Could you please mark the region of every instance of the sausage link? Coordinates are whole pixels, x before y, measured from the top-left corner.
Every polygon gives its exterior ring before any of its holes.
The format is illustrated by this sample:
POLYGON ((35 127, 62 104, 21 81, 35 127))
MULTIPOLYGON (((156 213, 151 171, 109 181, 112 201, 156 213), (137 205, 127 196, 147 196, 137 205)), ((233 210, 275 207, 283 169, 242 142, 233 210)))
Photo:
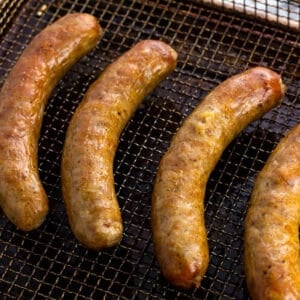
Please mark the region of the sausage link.
POLYGON ((0 204, 7 217, 20 229, 26 231, 37 228, 44 220, 48 210, 48 201, 38 174, 38 142, 43 114, 46 103, 51 92, 58 81, 75 62, 94 47, 98 41, 101 33, 101 29, 96 19, 91 14, 68 14, 47 27, 36 36, 26 48, 9 74, 2 88, 0 95, 0 204))
POLYGON ((166 77, 176 66, 177 54, 171 47, 164 43, 159 41, 146 40, 138 43, 106 68, 100 76, 90 87, 74 114, 68 128, 63 152, 62 165, 62 185, 65 204, 72 230, 77 239, 88 248, 99 249, 113 246, 121 241, 123 229, 120 210, 115 193, 113 173, 113 162, 120 134, 144 97, 152 91, 158 83, 166 77))
POLYGON ((281 101, 284 91, 280 77, 272 71, 261 67, 256 67, 234 76, 222 83, 204 98, 184 122, 172 140, 170 147, 161 160, 155 181, 152 200, 152 226, 155 251, 162 273, 173 285, 185 288, 198 287, 207 269, 209 257, 204 217, 204 199, 206 186, 209 176, 226 146, 246 127, 248 123, 258 118, 281 101))
POLYGON ((266 300, 285 299, 293 300, 300 299, 300 256, 299 236, 300 214, 300 124, 292 129, 280 142, 272 153, 256 179, 250 201, 250 206, 247 212, 245 224, 244 255, 246 280, 251 297, 258 300, 262 299, 266 300))

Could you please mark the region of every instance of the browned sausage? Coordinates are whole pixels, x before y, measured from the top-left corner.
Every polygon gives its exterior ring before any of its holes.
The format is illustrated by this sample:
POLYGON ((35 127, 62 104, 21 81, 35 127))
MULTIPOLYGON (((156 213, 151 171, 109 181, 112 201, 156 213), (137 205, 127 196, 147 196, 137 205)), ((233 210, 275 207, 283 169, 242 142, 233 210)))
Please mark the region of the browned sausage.
POLYGON ((138 43, 106 68, 98 79, 92 84, 70 122, 64 147, 62 163, 62 175, 63 193, 70 224, 74 234, 80 242, 89 248, 98 249, 115 245, 121 240, 123 230, 120 210, 115 194, 113 172, 113 161, 119 138, 124 127, 146 95, 152 91, 158 83, 168 75, 176 67, 177 54, 171 47, 164 43, 159 41, 146 40, 138 43))
POLYGON ((270 156, 262 170, 257 177, 251 197, 250 204, 246 217, 244 247, 245 271, 248 288, 252 299, 258 300, 262 299, 267 300, 290 299, 288 300, 300 299, 300 255, 299 236, 300 214, 300 123, 290 131, 281 141, 270 156))
POLYGON ((204 221, 204 199, 207 180, 226 146, 231 142, 248 123, 258 118, 280 102, 283 96, 283 87, 279 75, 268 69, 261 67, 256 67, 234 76, 222 83, 206 96, 185 121, 172 140, 170 147, 161 160, 155 182, 152 201, 152 227, 155 250, 162 274, 173 284, 180 287, 187 288, 194 286, 198 287, 207 269, 209 257, 208 246, 204 221))
POLYGON ((63 17, 40 32, 31 42, 22 54, 5 81, 0 94, 0 204, 7 217, 21 230, 31 230, 38 227, 43 221, 48 211, 48 201, 38 174, 38 160, 37 155, 40 130, 45 105, 50 94, 57 82, 76 61, 94 47, 99 39, 101 32, 98 22, 93 16, 86 14, 71 14, 63 17))

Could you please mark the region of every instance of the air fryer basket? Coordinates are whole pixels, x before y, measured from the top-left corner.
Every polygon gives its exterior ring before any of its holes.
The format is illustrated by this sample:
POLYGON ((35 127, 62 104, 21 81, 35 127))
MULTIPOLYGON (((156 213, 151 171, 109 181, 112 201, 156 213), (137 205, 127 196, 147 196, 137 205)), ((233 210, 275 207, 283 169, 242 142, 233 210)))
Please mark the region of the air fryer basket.
POLYGON ((243 241, 244 219, 255 177, 282 136, 300 120, 299 18, 299 2, 273 0, 261 10, 258 6, 247 7, 251 1, 228 1, 164 0, 158 1, 60 0, 0 0, 0 81, 1 85, 22 51, 37 32, 68 12, 86 12, 95 15, 105 31, 103 38, 95 49, 75 65, 60 82, 50 98, 45 112, 39 147, 39 172, 50 201, 50 212, 44 224, 36 230, 25 233, 18 230, 0 212, 0 299, 7 299, 175 299, 248 299, 243 267, 243 241), (187 291, 174 288, 161 276, 153 251, 150 222, 151 195, 155 174, 161 157, 168 147, 170 140, 184 119, 209 91, 228 77, 256 65, 266 66, 280 73, 287 87, 286 95, 281 105, 247 127, 226 149, 209 180, 205 202, 205 214, 210 250, 210 261, 208 270, 200 288, 187 291), (101 251, 90 251, 78 243, 71 232, 61 194, 60 170, 61 154, 68 122, 88 87, 98 76, 105 66, 142 39, 160 39, 174 47, 180 55, 176 70, 147 97, 128 124, 121 137, 114 164, 115 184, 124 222, 124 235, 121 244, 116 247, 101 251), (267 6, 272 8, 273 18, 267 17, 267 6))

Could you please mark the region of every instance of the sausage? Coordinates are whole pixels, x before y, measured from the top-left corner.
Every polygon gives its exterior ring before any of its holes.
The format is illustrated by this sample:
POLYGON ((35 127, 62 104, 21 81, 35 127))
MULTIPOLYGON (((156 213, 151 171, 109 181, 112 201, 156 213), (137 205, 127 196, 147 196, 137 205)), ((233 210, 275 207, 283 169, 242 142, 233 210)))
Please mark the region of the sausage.
POLYGON ((114 188, 113 167, 114 158, 120 134, 145 96, 151 92, 161 80, 165 78, 176 66, 177 54, 172 48, 163 42, 152 40, 146 40, 138 43, 106 68, 95 82, 91 85, 73 116, 67 130, 62 159, 62 184, 63 196, 71 228, 76 238, 87 248, 96 249, 111 247, 119 243, 122 238, 123 230, 121 214, 114 188))
POLYGON ((248 123, 258 118, 280 102, 283 96, 284 88, 279 75, 269 69, 261 67, 255 67, 226 80, 209 93, 185 120, 173 138, 169 148, 160 161, 154 185, 152 199, 152 228, 155 253, 162 273, 170 283, 181 288, 199 287, 202 279, 207 269, 209 258, 208 244, 204 218, 204 201, 206 185, 209 177, 217 162, 226 146, 246 127, 248 123))
POLYGON ((38 142, 43 114, 46 103, 54 87, 59 80, 75 62, 94 47, 98 41, 102 31, 96 19, 92 15, 76 13, 67 15, 47 27, 38 34, 34 38, 21 55, 5 81, 0 93, 0 204, 8 219, 20 229, 26 231, 37 228, 44 220, 48 211, 48 201, 38 173, 38 142))
POLYGON ((300 256, 299 236, 300 214, 300 124, 298 124, 281 140, 268 159, 265 165, 256 178, 250 201, 250 205, 247 211, 245 223, 244 250, 244 260, 246 280, 249 292, 252 299, 262 299, 266 300, 277 299, 300 299, 300 256))

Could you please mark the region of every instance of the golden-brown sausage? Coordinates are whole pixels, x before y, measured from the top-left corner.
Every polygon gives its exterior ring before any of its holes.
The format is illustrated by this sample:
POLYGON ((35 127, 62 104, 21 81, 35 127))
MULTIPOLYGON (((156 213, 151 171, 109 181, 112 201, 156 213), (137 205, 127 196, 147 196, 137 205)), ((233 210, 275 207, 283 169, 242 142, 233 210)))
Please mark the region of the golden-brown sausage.
POLYGON ((256 300, 273 300, 286 299, 293 300, 300 299, 300 255, 299 236, 300 214, 300 124, 292 129, 280 142, 272 153, 256 179, 250 201, 250 206, 247 212, 245 226, 244 253, 246 279, 250 296, 256 300))
POLYGON ((121 241, 123 229, 120 210, 115 194, 113 172, 113 161, 120 134, 130 118, 146 95, 152 91, 158 83, 168 75, 176 67, 177 54, 171 47, 161 41, 147 40, 138 43, 106 68, 97 80, 92 84, 71 120, 67 133, 63 154, 62 165, 62 181, 63 193, 70 224, 73 232, 77 239, 88 248, 99 249, 113 246, 121 241))
POLYGON ((204 199, 207 180, 226 146, 231 142, 248 123, 258 118, 281 101, 283 94, 283 87, 279 75, 268 69, 261 67, 256 67, 234 76, 222 83, 206 96, 185 121, 173 138, 170 147, 161 160, 155 182, 152 200, 152 226, 155 251, 162 274, 173 284, 183 288, 198 287, 207 269, 209 257, 208 246, 204 221, 204 199))
POLYGON ((44 29, 34 38, 24 51, 6 79, 0 94, 0 204, 7 217, 20 229, 25 231, 35 229, 43 222, 48 211, 48 201, 38 174, 38 160, 37 155, 40 130, 45 105, 51 92, 58 81, 75 62, 94 47, 98 41, 102 31, 96 19, 92 15, 78 13, 66 15, 44 29))

